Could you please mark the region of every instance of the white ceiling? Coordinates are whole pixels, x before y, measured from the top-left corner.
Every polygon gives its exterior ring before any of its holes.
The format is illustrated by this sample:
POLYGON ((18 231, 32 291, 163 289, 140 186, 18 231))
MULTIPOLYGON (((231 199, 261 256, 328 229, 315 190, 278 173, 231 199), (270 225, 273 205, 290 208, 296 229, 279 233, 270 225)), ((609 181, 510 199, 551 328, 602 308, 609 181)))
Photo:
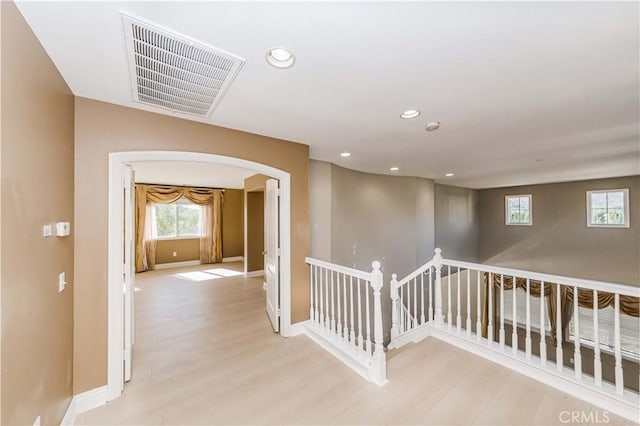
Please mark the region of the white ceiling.
POLYGON ((310 145, 311 157, 367 172, 392 174, 388 167, 399 166, 401 175, 422 176, 461 186, 478 188, 640 174, 639 71, 639 2, 552 2, 526 3, 514 2, 476 3, 284 2, 147 2, 18 2, 20 10, 76 95, 160 113, 166 112, 132 102, 121 16, 121 11, 247 59, 245 65, 214 114, 209 119, 186 118, 310 145), (286 70, 273 69, 264 61, 267 48, 284 46, 296 53, 296 66, 286 70), (399 113, 410 108, 422 110, 422 116, 413 120, 400 120, 399 113), (431 120, 442 121, 440 131, 425 133, 424 125, 431 120), (354 153, 348 160, 338 157, 343 150, 354 153), (456 173, 454 177, 444 178, 446 172, 456 173))
POLYGON ((249 169, 220 165, 215 165, 207 163, 184 162, 176 161, 151 161, 147 162, 134 162, 130 163, 135 172, 135 181, 139 183, 146 183, 170 185, 240 189, 244 188, 244 179, 250 176, 257 174, 257 172, 249 169))

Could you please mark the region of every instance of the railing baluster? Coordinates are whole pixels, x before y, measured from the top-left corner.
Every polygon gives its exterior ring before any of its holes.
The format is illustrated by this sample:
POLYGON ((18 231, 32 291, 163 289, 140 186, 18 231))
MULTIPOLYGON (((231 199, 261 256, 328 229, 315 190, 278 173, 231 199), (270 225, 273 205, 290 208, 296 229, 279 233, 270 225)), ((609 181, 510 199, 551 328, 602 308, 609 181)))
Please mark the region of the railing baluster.
POLYGON ((341 315, 341 311, 342 311, 341 307, 340 274, 338 271, 336 274, 336 292, 337 312, 336 333, 338 338, 341 339, 342 330, 341 315))
POLYGON ((323 272, 324 268, 320 267, 318 267, 319 271, 319 276, 320 280, 319 284, 319 293, 320 297, 318 325, 322 328, 324 327, 324 299, 323 295, 324 289, 324 285, 323 272))
POLYGON ((361 282, 360 284, 361 279, 357 277, 357 282, 358 308, 358 345, 362 351, 364 348, 364 343, 362 329, 362 322, 361 301, 362 303, 361 294, 361 282))
POLYGON ((489 271, 488 280, 488 339, 488 344, 490 347, 493 343, 494 335, 493 319, 494 315, 493 304, 493 274, 489 271))
POLYGON ((434 296, 435 298, 434 303, 435 307, 434 312, 434 319, 437 326, 441 327, 443 322, 442 301, 442 281, 441 276, 442 264, 442 260, 441 249, 437 248, 434 250, 435 254, 433 260, 436 274, 434 286, 435 290, 434 296))
POLYGON ((574 290, 573 305, 574 335, 574 367, 575 375, 576 379, 581 380, 582 378, 582 369, 580 343, 579 311, 578 300, 579 302, 578 287, 574 285, 573 292, 574 290))
POLYGON ((451 330, 452 328, 452 313, 451 292, 451 270, 450 265, 447 265, 447 277, 448 287, 447 292, 448 290, 448 306, 447 321, 448 329, 451 330))
POLYGON ((406 309, 407 315, 406 322, 406 326, 407 330, 411 330, 413 327, 411 319, 410 311, 411 307, 411 288, 410 283, 407 283, 406 286, 407 302, 406 306, 404 305, 403 304, 403 309, 407 308, 406 309))
POLYGON ((461 331, 461 301, 460 276, 461 272, 459 266, 457 269, 457 307, 456 324, 457 332, 460 333, 461 331))
POLYGON ((546 341, 545 311, 545 284, 543 280, 540 283, 540 345, 540 361, 542 366, 546 365, 547 356, 546 341))
POLYGON ((402 332, 403 333, 407 331, 406 326, 406 319, 404 313, 404 285, 400 287, 400 297, 399 304, 400 310, 399 312, 400 328, 402 332))
POLYGON ((505 340, 504 317, 504 274, 501 274, 500 289, 500 318, 499 339, 500 349, 504 350, 505 340))
POLYGON ((309 271, 310 275, 310 320, 315 323, 314 306, 314 266, 310 265, 309 271))
POLYGON ((320 323, 319 322, 319 301, 318 297, 320 293, 319 287, 320 289, 321 276, 319 281, 318 279, 318 266, 314 265, 315 273, 315 278, 316 282, 315 289, 315 308, 314 319, 316 324, 320 323))
POLYGON ((421 325, 425 323, 425 308, 424 303, 425 299, 424 294, 424 272, 420 274, 421 284, 421 310, 420 323, 421 325))
POLYGON ((433 292, 434 290, 433 285, 432 272, 432 268, 429 268, 429 293, 429 321, 431 321, 434 319, 433 304, 433 292))
POLYGON ((343 274, 343 321, 344 319, 343 328, 343 341, 348 342, 349 337, 349 333, 347 315, 347 285, 346 276, 347 275, 343 274))
POLYGON ((517 353, 519 346, 517 330, 518 326, 517 315, 517 310, 516 293, 517 289, 516 284, 516 277, 512 275, 512 319, 513 317, 512 324, 512 340, 511 344, 512 348, 512 353, 515 354, 517 353))
POLYGON ((350 342, 355 345, 356 345, 355 334, 354 311, 354 307, 353 284, 353 276, 350 276, 350 342))
POLYGON ((477 308, 476 315, 476 341, 480 341, 482 337, 481 311, 481 274, 480 270, 477 270, 477 275, 476 292, 477 290, 476 299, 476 305, 477 303, 476 310, 477 308))
POLYGON ((556 368, 560 373, 563 369, 563 350, 562 346, 563 340, 562 321, 561 308, 561 289, 560 284, 556 284, 556 368))
POLYGON ((418 296, 417 287, 417 278, 414 278, 413 281, 414 302, 413 324, 413 328, 414 328, 418 325, 417 322, 418 318, 417 303, 418 296))
POLYGON ((471 308, 471 293, 470 289, 471 285, 470 279, 471 271, 470 269, 467 269, 467 294, 466 325, 467 337, 471 337, 471 312, 470 314, 471 308))
POLYGON ((615 385, 617 394, 623 395, 624 391, 623 378, 623 372, 621 360, 621 341, 620 318, 620 295, 615 292, 614 299, 614 343, 615 365, 615 385))
POLYGON ((326 268, 325 271, 325 314, 324 329, 327 333, 329 330, 330 325, 329 312, 329 272, 326 268))
POLYGON ((528 277, 526 280, 526 328, 525 345, 526 359, 531 361, 531 351, 532 347, 531 332, 531 322, 530 299, 530 280, 528 277))
POLYGON ((599 307, 598 294, 598 290, 593 290, 593 309, 594 351, 594 377, 595 383, 597 387, 602 387, 602 367, 600 353, 599 323, 598 319, 599 307))
POLYGON ((331 273, 330 285, 331 301, 331 307, 330 330, 331 334, 335 334, 336 319, 335 308, 335 301, 334 278, 334 274, 332 270, 331 273))
POLYGON ((366 352, 371 355, 371 324, 370 311, 369 292, 370 294, 369 287, 369 283, 365 280, 365 287, 366 307, 365 314, 366 320, 366 352))

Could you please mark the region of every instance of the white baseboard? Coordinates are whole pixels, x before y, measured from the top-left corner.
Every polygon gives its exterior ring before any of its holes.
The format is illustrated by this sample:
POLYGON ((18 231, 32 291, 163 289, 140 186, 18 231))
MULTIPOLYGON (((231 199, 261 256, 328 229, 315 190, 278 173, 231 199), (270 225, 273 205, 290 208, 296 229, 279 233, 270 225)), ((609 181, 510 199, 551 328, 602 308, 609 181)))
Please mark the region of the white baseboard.
POLYGON ((239 262, 244 260, 244 257, 242 256, 234 256, 236 257, 231 257, 223 258, 222 261, 224 263, 235 262, 239 262))
POLYGON ((304 333, 305 332, 304 328, 307 323, 309 323, 309 320, 305 321, 304 321, 293 324, 291 326, 289 329, 289 334, 285 337, 290 337, 297 336, 304 333))
POLYGON ((75 395, 72 399, 66 411, 61 423, 61 426, 70 426, 74 425, 77 417, 80 414, 103 405, 107 404, 107 386, 103 386, 75 395))
POLYGON ((257 271, 253 271, 247 272, 245 273, 245 277, 248 278, 262 276, 264 275, 264 270, 259 270, 257 271))
POLYGON ((157 264, 155 265, 155 269, 164 269, 180 267, 189 266, 196 266, 201 264, 202 263, 198 260, 194 260, 190 261, 176 262, 157 264))
POLYGON ((564 368, 562 372, 558 372, 554 362, 547 362, 545 366, 540 365, 538 357, 533 356, 530 362, 519 356, 499 350, 499 344, 494 342, 491 346, 487 346, 487 339, 483 338, 479 343, 474 338, 469 338, 429 324, 421 327, 429 328, 429 332, 420 335, 434 337, 524 375, 601 408, 609 411, 634 422, 638 422, 638 408, 640 400, 637 394, 633 395, 629 392, 625 392, 624 396, 618 396, 615 392, 615 387, 608 383, 603 383, 601 391, 587 383, 594 380, 590 377, 583 374, 583 381, 576 379, 572 370, 564 368))
POLYGON ((303 334, 307 336, 338 359, 368 382, 371 382, 371 379, 368 368, 363 363, 358 361, 334 344, 327 340, 323 333, 314 327, 311 322, 307 321, 302 323, 303 334))

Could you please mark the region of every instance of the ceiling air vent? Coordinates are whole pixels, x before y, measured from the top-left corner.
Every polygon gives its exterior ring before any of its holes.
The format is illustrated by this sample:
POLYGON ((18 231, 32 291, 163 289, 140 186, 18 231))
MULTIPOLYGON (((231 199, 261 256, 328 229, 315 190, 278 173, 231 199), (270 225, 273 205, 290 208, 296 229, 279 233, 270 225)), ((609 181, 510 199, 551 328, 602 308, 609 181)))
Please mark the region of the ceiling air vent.
POLYGON ((205 117, 209 116, 221 101, 226 91, 244 64, 244 59, 171 33, 123 14, 124 29, 129 61, 133 97, 134 101, 167 109, 178 112, 205 117))

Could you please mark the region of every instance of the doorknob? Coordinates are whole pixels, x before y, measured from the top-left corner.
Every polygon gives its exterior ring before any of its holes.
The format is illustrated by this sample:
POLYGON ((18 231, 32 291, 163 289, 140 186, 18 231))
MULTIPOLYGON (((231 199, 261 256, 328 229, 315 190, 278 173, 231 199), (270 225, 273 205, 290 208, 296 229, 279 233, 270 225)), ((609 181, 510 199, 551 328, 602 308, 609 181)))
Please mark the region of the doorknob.
POLYGON ((267 254, 268 252, 267 251, 263 251, 262 254, 263 256, 267 254))

